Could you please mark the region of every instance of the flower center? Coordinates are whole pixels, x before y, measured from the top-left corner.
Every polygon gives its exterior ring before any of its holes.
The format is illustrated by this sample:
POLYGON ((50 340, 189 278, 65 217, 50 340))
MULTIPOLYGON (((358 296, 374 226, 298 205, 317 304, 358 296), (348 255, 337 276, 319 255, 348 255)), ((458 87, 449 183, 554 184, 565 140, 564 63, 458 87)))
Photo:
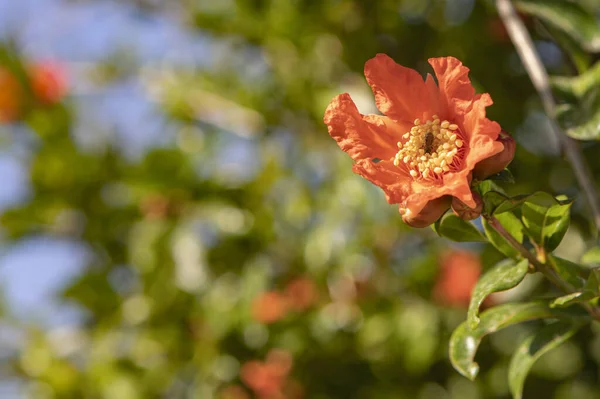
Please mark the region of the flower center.
POLYGON ((402 138, 407 139, 405 143, 397 142, 399 149, 395 157, 394 165, 398 166, 403 162, 409 170, 410 175, 414 178, 433 179, 441 178, 443 173, 458 169, 463 157, 465 141, 463 136, 457 125, 446 120, 442 121, 434 114, 433 121, 428 120, 421 124, 420 119, 416 119, 410 131, 404 134, 402 138))

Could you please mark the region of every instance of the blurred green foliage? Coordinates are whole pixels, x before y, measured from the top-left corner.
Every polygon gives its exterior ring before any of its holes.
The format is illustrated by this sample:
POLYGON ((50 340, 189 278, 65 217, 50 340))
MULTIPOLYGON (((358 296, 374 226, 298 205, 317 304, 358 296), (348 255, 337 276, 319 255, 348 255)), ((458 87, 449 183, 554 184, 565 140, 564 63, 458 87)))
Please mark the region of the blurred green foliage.
MULTIPOLYGON (((488 114, 516 137, 519 147, 511 169, 517 183, 504 188, 512 194, 545 191, 574 197, 572 223, 557 254, 577 262, 596 237, 571 170, 552 143, 540 104, 491 1, 247 0, 177 2, 180 23, 209 37, 213 45, 205 67, 138 69, 150 95, 159 102, 176 137, 169 144, 132 158, 116 142, 85 149, 74 137, 78 97, 68 98, 61 104, 33 109, 26 116, 30 144, 30 197, 3 213, 1 219, 5 240, 13 245, 32 236, 57 236, 84 244, 94 254, 85 269, 64 287, 60 298, 85 312, 81 323, 54 330, 20 322, 7 312, 4 320, 20 332, 23 342, 6 356, 6 375, 22 378, 32 398, 96 398, 117 399, 176 398, 372 398, 510 398, 507 371, 511 353, 539 321, 510 328, 484 341, 476 358, 481 368, 479 379, 472 383, 454 371, 448 361, 447 342, 453 329, 466 318, 466 307, 450 303, 439 288, 443 255, 458 248, 429 230, 411 230, 403 225, 395 206, 387 205, 380 191, 351 172, 351 160, 337 148, 322 122, 323 110, 334 95, 348 90, 364 113, 375 112, 373 99, 362 75, 363 62, 382 51, 401 64, 427 73, 427 57, 453 55, 469 67, 477 90, 489 92, 495 101, 488 114), (277 359, 270 361, 276 348, 292 357, 291 369, 278 374, 277 359), (310 281, 298 291, 289 288, 292 281, 310 281), (301 295, 308 295, 307 306, 293 305, 301 295), (257 302, 265 292, 272 294, 269 301, 257 302)), ((525 397, 599 398, 600 330, 595 326, 582 328, 568 344, 544 355, 525 384, 525 397)), ((597 55, 584 46, 577 64, 568 48, 555 46, 551 32, 558 25, 530 16, 526 21, 552 74, 569 77, 590 66, 597 55)), ((493 298, 498 303, 531 295, 544 298, 551 287, 529 276, 518 290, 493 298)), ((116 56, 95 67, 100 82, 118 78, 119 71, 132 71, 136 61, 116 56)), ((564 80, 555 80, 574 104, 590 87, 597 90, 597 78, 577 78, 575 91, 564 80)), ((483 270, 504 256, 486 242, 465 247, 480 254, 483 270)), ((598 143, 583 144, 594 176, 600 176, 598 143)), ((166 13, 166 8, 147 1, 137 3, 143 12, 166 13)), ((599 4, 590 0, 584 5, 597 12, 599 4)), ((471 278, 459 273, 454 281, 471 278)), ((94 134, 96 125, 84 126, 94 134)))

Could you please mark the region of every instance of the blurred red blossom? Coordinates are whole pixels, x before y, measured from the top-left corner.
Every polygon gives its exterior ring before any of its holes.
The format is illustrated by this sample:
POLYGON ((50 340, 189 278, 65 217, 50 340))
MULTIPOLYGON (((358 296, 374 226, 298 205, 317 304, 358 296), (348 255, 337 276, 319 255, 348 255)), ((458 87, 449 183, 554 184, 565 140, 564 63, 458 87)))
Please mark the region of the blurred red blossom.
POLYGON ((471 296, 471 292, 477 281, 481 272, 481 264, 479 256, 473 252, 461 250, 453 250, 442 255, 440 261, 440 271, 434 289, 434 298, 439 304, 460 307, 468 307, 471 296))
POLYGON ((65 95, 67 91, 67 85, 66 72, 64 68, 60 63, 53 61, 44 61, 32 64, 29 68, 30 79, 33 92, 35 96, 41 103, 49 105, 58 103, 65 95))
POLYGON ((285 294, 290 307, 292 309, 296 311, 302 311, 307 309, 313 305, 318 299, 318 292, 314 282, 310 279, 305 277, 299 277, 289 282, 285 288, 285 294))
POLYGON ((0 68, 0 122, 10 122, 16 120, 20 116, 22 104, 22 97, 23 93, 19 82, 11 72, 3 68, 0 68))
POLYGON ((254 319, 262 323, 269 324, 280 320, 287 315, 289 307, 287 297, 283 294, 276 291, 268 291, 263 293, 254 300, 252 304, 252 314, 254 319))
POLYGON ((272 349, 267 355, 264 362, 256 361, 249 361, 242 366, 240 376, 242 380, 255 394, 259 399, 293 399, 302 397, 302 390, 300 386, 293 381, 288 379, 293 363, 292 355, 288 351, 280 349, 272 349))

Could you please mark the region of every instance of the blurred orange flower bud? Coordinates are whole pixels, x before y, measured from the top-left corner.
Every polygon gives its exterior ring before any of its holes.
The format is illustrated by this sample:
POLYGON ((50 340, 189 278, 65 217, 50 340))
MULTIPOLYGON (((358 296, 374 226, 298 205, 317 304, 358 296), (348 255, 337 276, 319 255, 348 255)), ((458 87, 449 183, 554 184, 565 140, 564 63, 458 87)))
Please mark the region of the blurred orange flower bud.
POLYGON ((268 366, 261 362, 255 361, 251 361, 244 364, 241 369, 240 374, 241 379, 259 398, 268 397, 276 397, 281 391, 283 381, 280 377, 272 373, 268 366))
POLYGON ((293 361, 291 354, 288 351, 280 349, 273 349, 267 354, 265 362, 251 361, 244 364, 241 369, 240 376, 243 382, 261 399, 285 399, 289 397, 284 392, 288 385, 288 375, 291 370, 293 361))
POLYGON ((291 308, 296 311, 301 311, 305 310, 311 306, 317 301, 318 294, 317 290, 313 281, 307 278, 297 278, 288 283, 285 289, 285 294, 291 308))
POLYGON ((245 389, 238 385, 231 385, 220 391, 219 399, 250 399, 250 395, 246 391, 245 389))
POLYGON ((471 220, 475 219, 480 216, 483 209, 483 202, 481 196, 476 192, 472 192, 473 198, 476 204, 475 208, 471 208, 458 199, 453 197, 451 205, 453 211, 455 215, 464 220, 471 220))
POLYGON ((46 61, 44 62, 36 63, 30 67, 30 77, 32 89, 37 99, 44 104, 48 104, 49 105, 58 103, 65 96, 67 89, 66 72, 61 64, 54 62, 46 61))
POLYGON ((291 370, 293 362, 292 354, 289 351, 281 349, 273 349, 269 351, 266 357, 267 366, 271 369, 274 374, 282 376, 287 376, 291 370))
POLYGON ((288 308, 288 302, 286 297, 281 293, 274 291, 270 291, 262 294, 255 299, 252 305, 252 314, 254 319, 259 322, 267 324, 273 323, 282 319, 287 314, 288 308))
POLYGON ((434 298, 439 304, 460 307, 468 307, 470 300, 472 290, 479 278, 481 271, 481 263, 478 255, 472 252, 460 250, 452 250, 441 257, 440 263, 441 269, 434 288, 434 298))
POLYGON ((452 196, 442 196, 444 197, 437 198, 428 202, 426 206, 417 214, 412 213, 410 210, 401 208, 400 212, 402 215, 402 219, 404 222, 412 227, 419 228, 423 228, 428 226, 437 221, 450 207, 452 200, 452 196))
POLYGON ((0 122, 10 122, 18 119, 21 112, 22 100, 22 90, 18 81, 12 73, 4 68, 0 68, 0 122))
POLYGON ((516 143, 510 134, 503 130, 499 134, 497 141, 503 144, 504 148, 501 152, 479 162, 474 169, 474 175, 478 180, 482 180, 490 176, 500 172, 507 167, 514 158, 516 147, 516 143))
POLYGON ((164 196, 160 194, 150 194, 143 198, 140 202, 139 207, 142 214, 148 219, 152 219, 152 220, 165 218, 167 216, 169 209, 169 200, 164 196))

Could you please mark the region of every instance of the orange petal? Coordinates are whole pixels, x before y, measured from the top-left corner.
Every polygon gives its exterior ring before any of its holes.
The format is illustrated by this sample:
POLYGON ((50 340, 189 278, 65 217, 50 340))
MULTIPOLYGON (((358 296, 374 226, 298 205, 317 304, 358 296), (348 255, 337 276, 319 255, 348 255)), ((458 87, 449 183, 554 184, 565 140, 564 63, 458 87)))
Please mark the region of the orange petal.
POLYGON ((324 121, 328 126, 329 134, 335 139, 342 150, 346 152, 356 161, 363 159, 370 159, 377 158, 383 160, 392 159, 398 150, 397 142, 401 140, 402 134, 411 128, 405 124, 399 124, 384 116, 372 115, 361 115, 348 93, 343 93, 334 98, 328 106, 325 113, 324 121))
POLYGON ((441 57, 439 58, 431 58, 428 60, 435 72, 438 82, 441 100, 446 109, 446 113, 441 115, 443 117, 456 120, 456 115, 464 115, 470 107, 475 95, 475 91, 468 76, 469 69, 462 64, 459 60, 453 57, 441 57))
POLYGON ((443 115, 447 113, 446 111, 445 104, 442 103, 440 96, 440 91, 431 74, 427 74, 425 82, 426 87, 428 94, 428 109, 424 111, 423 117, 425 120, 432 119, 433 115, 443 115))
POLYGON ((353 168, 353 171, 383 189, 388 203, 392 204, 401 202, 405 198, 413 191, 411 187, 413 180, 406 169, 402 165, 398 167, 394 165, 392 161, 386 160, 378 163, 374 163, 368 160, 363 160, 356 163, 353 168))
POLYGON ((427 227, 435 222, 448 210, 451 204, 452 197, 448 196, 445 196, 429 201, 426 205, 417 215, 411 212, 406 212, 401 216, 404 222, 412 227, 419 228, 427 227))
POLYGON ((402 66, 396 63, 388 56, 384 54, 378 54, 373 58, 367 61, 364 68, 365 76, 373 91, 378 109, 384 114, 393 119, 401 121, 410 122, 417 118, 422 118, 424 113, 429 110, 429 98, 423 78, 417 71, 402 66))
POLYGON ((471 109, 465 115, 463 124, 465 133, 469 140, 469 150, 465 160, 466 168, 472 170, 477 163, 502 151, 504 147, 501 142, 496 141, 501 130, 499 124, 486 118, 486 107, 492 104, 492 100, 486 92, 473 102, 471 109))

